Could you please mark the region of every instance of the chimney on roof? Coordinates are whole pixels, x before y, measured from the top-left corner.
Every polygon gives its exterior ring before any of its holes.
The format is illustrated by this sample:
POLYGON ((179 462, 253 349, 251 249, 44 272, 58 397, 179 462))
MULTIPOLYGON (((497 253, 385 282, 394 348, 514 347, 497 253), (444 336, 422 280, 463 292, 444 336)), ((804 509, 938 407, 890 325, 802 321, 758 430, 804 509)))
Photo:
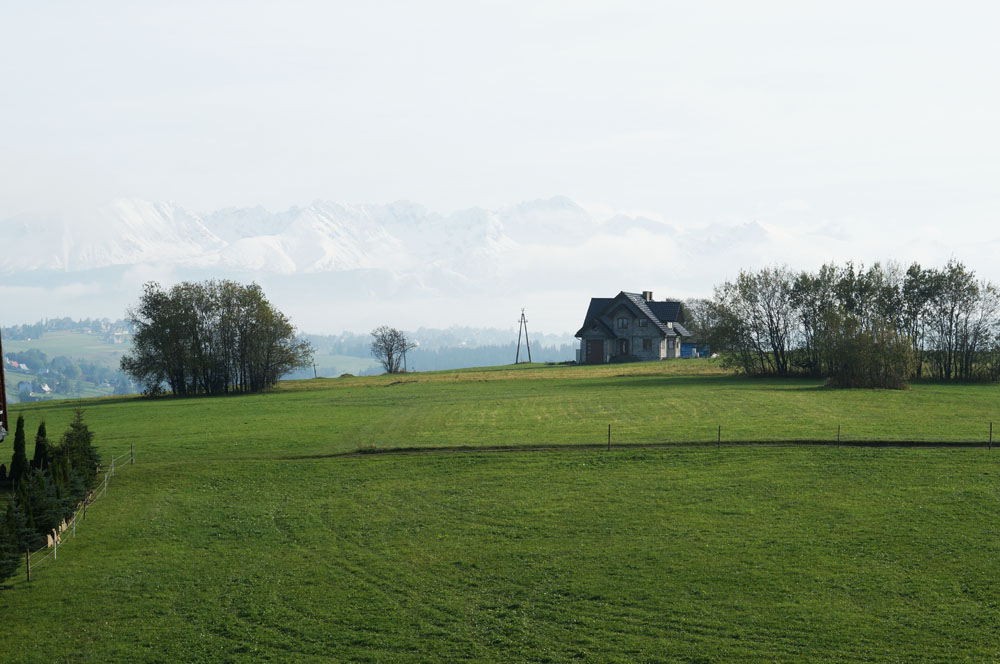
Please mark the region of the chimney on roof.
POLYGON ((649 302, 653 300, 653 295, 652 291, 643 291, 643 295, 645 302, 649 302))

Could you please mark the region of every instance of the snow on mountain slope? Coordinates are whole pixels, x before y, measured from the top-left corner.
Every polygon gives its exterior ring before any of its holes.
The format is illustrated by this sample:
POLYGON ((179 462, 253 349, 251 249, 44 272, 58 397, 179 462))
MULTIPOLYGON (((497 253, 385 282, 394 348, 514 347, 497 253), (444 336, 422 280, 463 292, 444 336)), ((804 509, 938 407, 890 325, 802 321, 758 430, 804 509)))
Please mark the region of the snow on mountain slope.
POLYGON ((259 236, 239 239, 215 253, 195 261, 198 266, 203 267, 221 266, 232 269, 244 270, 282 274, 294 274, 297 270, 296 261, 283 249, 281 236, 259 236))
POLYGON ((233 243, 241 239, 273 235, 282 232, 287 224, 280 216, 270 212, 261 206, 250 208, 228 208, 216 211, 204 217, 204 223, 215 235, 227 242, 233 243))
POLYGON ((100 222, 86 227, 74 226, 67 228, 74 245, 66 253, 66 265, 73 270, 85 268, 148 262, 163 262, 181 260, 201 255, 206 251, 223 247, 225 242, 209 230, 198 216, 172 203, 154 203, 124 199, 115 202, 107 209, 100 211, 100 222))
POLYGON ((0 273, 10 274, 37 271, 79 272, 115 266, 161 265, 212 273, 295 275, 381 269, 425 290, 445 290, 480 283, 522 283, 529 273, 579 280, 598 263, 628 266, 631 257, 652 252, 658 257, 677 254, 679 246, 746 244, 769 233, 757 224, 731 228, 713 228, 701 239, 672 225, 641 217, 618 215, 603 220, 566 197, 553 197, 490 210, 474 207, 444 216, 410 202, 350 205, 321 201, 275 213, 260 207, 221 210, 202 216, 175 204, 121 199, 90 214, 72 219, 36 220, 21 218, 0 221, 0 273), (563 256, 569 265, 550 258, 563 256))
POLYGON ((522 203, 501 209, 496 213, 498 221, 510 237, 520 244, 544 244, 575 245, 584 242, 594 234, 600 224, 585 209, 570 199, 561 196, 522 203))
POLYGON ((51 220, 22 219, 0 222, 5 241, 0 257, 0 273, 40 270, 77 271, 111 266, 188 260, 225 246, 225 242, 209 230, 198 216, 172 203, 155 203, 122 199, 75 219, 51 220))

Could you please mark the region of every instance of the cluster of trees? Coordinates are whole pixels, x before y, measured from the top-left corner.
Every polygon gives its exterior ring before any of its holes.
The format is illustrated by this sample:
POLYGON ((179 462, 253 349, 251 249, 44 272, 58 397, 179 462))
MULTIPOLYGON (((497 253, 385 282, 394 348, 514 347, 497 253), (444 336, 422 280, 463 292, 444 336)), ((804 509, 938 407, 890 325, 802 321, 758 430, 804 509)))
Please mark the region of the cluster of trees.
POLYGON ((174 395, 215 394, 234 392, 255 392, 271 387, 284 375, 297 368, 311 365, 312 351, 309 343, 296 337, 295 330, 286 316, 271 305, 258 284, 243 285, 232 281, 184 282, 165 290, 155 282, 146 283, 138 306, 127 313, 135 331, 132 350, 121 359, 121 369, 145 386, 146 394, 159 394, 166 385, 174 395))
POLYGON ((34 324, 25 324, 9 327, 2 328, 2 336, 9 340, 28 340, 40 338, 44 334, 45 327, 42 321, 34 324))
POLYGON ((10 468, 0 464, 0 483, 9 486, 12 495, 4 511, 0 513, 0 581, 13 575, 26 550, 38 548, 44 544, 46 535, 57 529, 62 521, 70 517, 89 492, 96 486, 100 458, 92 445, 93 435, 84 421, 82 410, 77 410, 69 427, 57 443, 48 440, 44 421, 39 425, 35 439, 34 453, 30 461, 26 453, 25 424, 23 416, 19 416, 15 428, 13 451, 10 468))
POLYGON ((749 374, 776 375, 804 374, 825 377, 838 386, 901 388, 916 377, 963 381, 1000 379, 1000 291, 994 284, 976 279, 976 274, 954 259, 941 268, 925 268, 915 262, 906 269, 894 264, 868 266, 826 264, 815 272, 793 272, 783 266, 741 272, 737 278, 716 287, 713 299, 688 302, 688 309, 702 338, 723 354, 727 364, 749 374))

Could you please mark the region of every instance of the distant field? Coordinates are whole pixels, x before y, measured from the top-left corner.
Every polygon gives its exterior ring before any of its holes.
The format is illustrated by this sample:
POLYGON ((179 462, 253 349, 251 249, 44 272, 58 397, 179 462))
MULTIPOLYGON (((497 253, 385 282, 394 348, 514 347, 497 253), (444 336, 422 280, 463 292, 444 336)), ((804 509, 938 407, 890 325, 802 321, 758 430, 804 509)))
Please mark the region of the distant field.
MULTIPOLYGON (((839 422, 845 437, 985 441, 989 419, 1000 420, 995 386, 918 385, 905 392, 826 390, 814 381, 751 380, 727 376, 706 360, 603 367, 528 367, 285 383, 274 394, 210 399, 106 399, 87 403, 87 417, 107 458, 135 443, 138 463, 118 472, 107 500, 94 507, 79 534, 26 585, 20 578, 0 594, 0 636, 18 661, 595 661, 994 661, 1000 658, 1000 581, 994 569, 1000 546, 995 517, 1000 504, 1000 450, 758 446, 623 447, 653 442, 715 441, 720 423, 724 437, 767 441, 834 437, 839 422), (454 450, 382 455, 353 454, 357 449, 440 447, 454 450), (491 452, 453 449, 506 445, 553 446, 552 450, 491 452), (609 422, 615 439, 612 451, 557 446, 605 444, 609 422)), ((44 416, 52 433, 63 430, 73 403, 18 406, 32 428, 44 416)))
POLYGON ((336 377, 347 372, 357 376, 366 370, 376 368, 380 366, 374 358, 361 358, 353 356, 337 354, 317 353, 314 356, 314 361, 319 371, 319 376, 336 377))
POLYGON ((3 339, 3 348, 5 352, 23 352, 34 348, 44 352, 50 360, 58 356, 66 356, 109 367, 117 367, 121 356, 128 351, 129 346, 125 344, 116 345, 105 342, 100 335, 85 334, 78 332, 47 332, 40 338, 29 341, 3 339))

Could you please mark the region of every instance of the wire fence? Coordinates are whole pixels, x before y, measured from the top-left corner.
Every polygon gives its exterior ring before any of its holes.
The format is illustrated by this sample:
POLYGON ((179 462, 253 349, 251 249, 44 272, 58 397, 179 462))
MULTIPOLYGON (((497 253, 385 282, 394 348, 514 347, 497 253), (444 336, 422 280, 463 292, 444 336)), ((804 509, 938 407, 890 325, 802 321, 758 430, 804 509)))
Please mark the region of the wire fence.
MULTIPOLYGON (((588 442, 595 443, 611 436, 614 443, 625 445, 674 444, 702 445, 707 444, 799 444, 859 446, 914 446, 991 447, 1000 438, 1000 421, 935 414, 920 418, 886 420, 867 416, 851 416, 819 422, 812 416, 770 414, 749 418, 720 416, 716 422, 706 422, 703 416, 693 423, 680 416, 668 427, 656 431, 636 418, 609 421, 600 432, 596 441, 591 433, 588 442)), ((565 441, 584 443, 575 433, 565 441)))
POLYGON ((994 431, 994 423, 990 421, 956 423, 931 427, 919 422, 886 425, 876 422, 864 422, 849 420, 842 424, 818 425, 814 423, 784 422, 777 426, 762 426, 758 423, 726 422, 692 431, 677 431, 651 440, 628 427, 616 427, 617 439, 621 441, 705 444, 760 444, 764 443, 783 444, 804 444, 858 446, 916 446, 992 447, 1000 431, 994 431))
POLYGON ((30 582, 32 576, 42 564, 58 560, 59 549, 70 539, 75 538, 78 524, 86 519, 88 508, 100 500, 106 498, 110 481, 121 466, 135 464, 134 446, 130 445, 129 450, 111 459, 109 465, 104 471, 100 481, 95 488, 88 492, 83 501, 75 508, 74 512, 70 518, 62 521, 58 528, 46 535, 46 544, 34 551, 25 550, 23 569, 25 582, 30 582), (126 458, 128 462, 122 463, 126 458))
POLYGON ((508 436, 491 441, 424 439, 386 440, 358 443, 354 449, 328 454, 282 457, 292 459, 379 454, 400 454, 430 452, 492 452, 603 448, 766 446, 939 448, 990 448, 1000 443, 1000 421, 961 419, 950 421, 933 421, 881 422, 863 418, 845 419, 843 425, 836 422, 817 423, 811 418, 775 418, 767 424, 759 419, 747 421, 736 418, 709 424, 699 417, 696 423, 687 422, 680 416, 672 426, 656 428, 635 417, 612 421, 584 432, 580 426, 545 432, 545 427, 538 427, 539 433, 525 429, 512 430, 508 436))

